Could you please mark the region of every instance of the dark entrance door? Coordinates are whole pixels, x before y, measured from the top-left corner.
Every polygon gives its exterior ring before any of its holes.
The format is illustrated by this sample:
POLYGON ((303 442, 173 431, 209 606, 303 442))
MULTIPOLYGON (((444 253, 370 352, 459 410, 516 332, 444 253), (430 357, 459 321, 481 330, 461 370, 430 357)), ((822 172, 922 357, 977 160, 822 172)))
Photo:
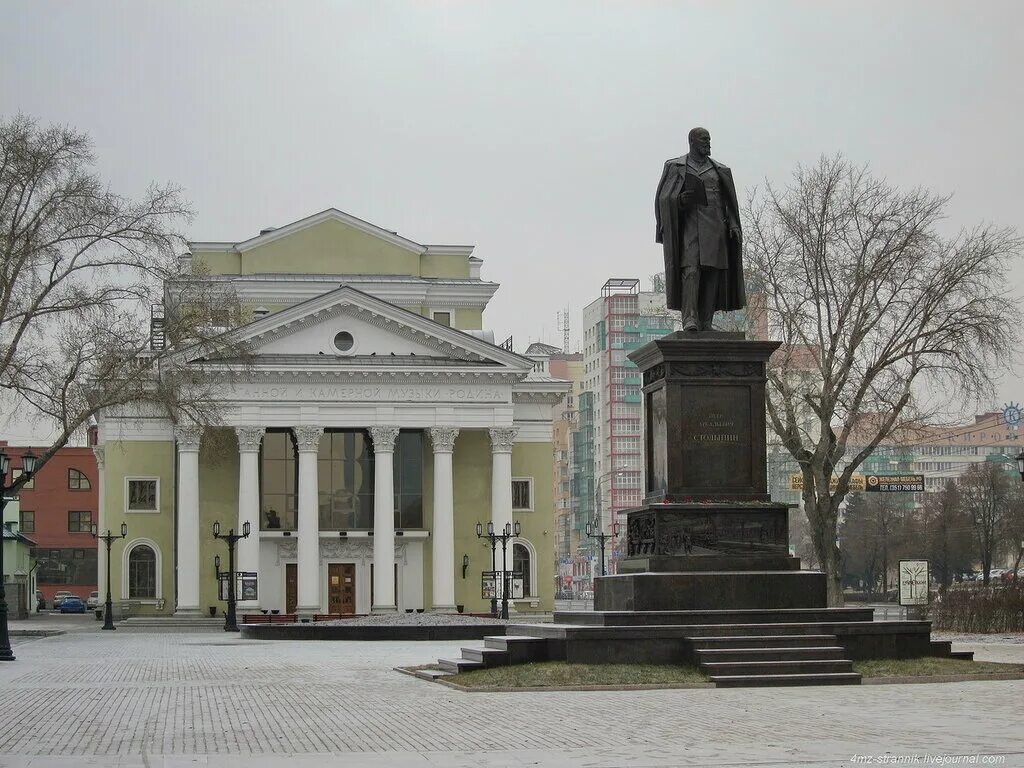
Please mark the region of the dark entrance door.
POLYGON ((330 614, 355 614, 355 565, 350 563, 341 564, 332 562, 328 567, 328 609, 330 614))
POLYGON ((285 612, 288 614, 294 614, 297 606, 297 563, 286 563, 286 607, 285 612))

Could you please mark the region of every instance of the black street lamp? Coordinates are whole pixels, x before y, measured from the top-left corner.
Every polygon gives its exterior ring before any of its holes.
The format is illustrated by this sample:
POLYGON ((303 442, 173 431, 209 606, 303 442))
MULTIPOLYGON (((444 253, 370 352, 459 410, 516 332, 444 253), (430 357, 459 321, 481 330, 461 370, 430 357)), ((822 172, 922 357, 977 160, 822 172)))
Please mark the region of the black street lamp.
POLYGON ((612 529, 612 533, 603 533, 598 527, 598 532, 594 534, 594 526, 589 521, 585 527, 585 532, 588 538, 595 538, 599 540, 600 548, 600 553, 601 575, 606 575, 605 570, 605 542, 609 539, 618 537, 620 528, 619 523, 613 523, 612 529))
MULTIPOLYGON (((213 534, 215 539, 222 539, 227 542, 229 559, 228 576, 228 606, 225 621, 224 631, 239 632, 236 619, 235 563, 235 546, 238 540, 249 537, 251 528, 249 520, 243 523, 241 534, 236 534, 233 528, 226 534, 221 535, 219 521, 215 521, 213 525, 213 534)), ((215 560, 218 570, 218 579, 220 574, 219 566, 215 560)))
MULTIPOLYGON (((497 536, 493 533, 493 522, 488 522, 486 536, 490 542, 492 553, 492 566, 491 570, 492 578, 495 573, 496 563, 495 564, 497 536)), ((494 618, 498 616, 497 600, 496 589, 492 592, 491 605, 491 614, 494 618)), ((480 538, 484 537, 483 526, 479 521, 476 525, 476 535, 480 538)))
MULTIPOLYGON (((16 658, 13 653, 10 642, 8 623, 8 610, 4 582, 3 547, 2 536, 0 536, 0 661, 12 661, 16 658)), ((6 501, 6 496, 9 489, 7 483, 7 474, 10 468, 10 458, 0 451, 0 527, 6 527, 3 522, 3 511, 6 501)), ((22 470, 27 479, 35 473, 37 458, 29 449, 22 457, 22 470)))
POLYGON ((106 544, 106 594, 104 623, 102 629, 105 630, 115 630, 116 628, 113 623, 112 614, 111 581, 110 573, 111 569, 111 548, 113 541, 122 538, 126 538, 127 532, 127 527, 126 523, 122 522, 120 535, 115 535, 108 529, 106 534, 98 535, 98 529, 97 524, 93 523, 91 527, 91 532, 93 537, 103 540, 106 544))
POLYGON ((1016 460, 1019 472, 1021 476, 1022 481, 1024 481, 1024 448, 1017 456, 1016 460))
MULTIPOLYGON (((486 536, 490 541, 492 549, 492 575, 494 572, 494 560, 497 540, 501 540, 503 556, 502 581, 502 604, 500 618, 508 619, 508 608, 509 572, 507 568, 507 542, 511 539, 519 536, 521 531, 521 524, 517 521, 513 524, 508 522, 501 533, 495 533, 493 522, 487 522, 487 534, 483 534, 483 526, 478 522, 476 528, 478 537, 486 536)), ((492 595, 492 615, 497 616, 497 597, 492 595)))

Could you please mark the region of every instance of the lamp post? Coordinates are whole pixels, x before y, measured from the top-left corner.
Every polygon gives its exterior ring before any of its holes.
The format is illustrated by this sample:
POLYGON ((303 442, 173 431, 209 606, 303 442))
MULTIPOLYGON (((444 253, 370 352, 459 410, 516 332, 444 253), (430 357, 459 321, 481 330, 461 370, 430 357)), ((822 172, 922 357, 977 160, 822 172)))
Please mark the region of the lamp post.
POLYGON ((1016 461, 1019 473, 1020 473, 1022 481, 1024 481, 1024 449, 1016 457, 1016 461))
POLYGON ((213 525, 213 535, 215 539, 222 539, 227 542, 229 559, 228 572, 228 606, 225 621, 224 632, 239 632, 236 617, 235 563, 235 545, 241 539, 246 538, 250 535, 251 527, 249 520, 244 522, 242 528, 242 533, 236 534, 233 528, 226 534, 221 535, 219 521, 215 521, 213 525))
MULTIPOLYGON (((612 469, 601 475, 596 481, 594 491, 594 517, 597 522, 598 531, 603 530, 603 517, 601 487, 601 483, 614 476, 622 476, 627 474, 626 470, 620 469, 612 469)), ((602 548, 601 551, 601 576, 605 575, 604 552, 604 538, 602 538, 600 543, 602 548)), ((591 523, 588 523, 586 527, 588 537, 591 537, 591 523)), ((610 504, 613 518, 615 513, 614 505, 610 504)), ((617 536, 618 525, 616 522, 615 527, 615 535, 617 536)))
POLYGON ((126 523, 122 522, 119 535, 114 534, 108 529, 106 534, 98 535, 98 529, 97 524, 93 523, 91 527, 91 532, 93 537, 104 541, 106 545, 106 596, 104 612, 104 623, 102 627, 103 630, 115 630, 116 628, 113 623, 112 614, 111 579, 110 575, 111 567, 111 548, 113 541, 122 538, 126 538, 127 532, 127 527, 126 523))
POLYGON ((600 553, 601 575, 605 576, 605 543, 608 539, 617 538, 619 534, 619 530, 620 526, 617 522, 613 524, 611 533, 604 533, 598 524, 597 529, 598 533, 594 533, 595 527, 589 522, 585 526, 585 531, 588 538, 598 539, 600 546, 600 553))
MULTIPOLYGON (((490 540, 492 548, 492 575, 494 571, 494 554, 496 547, 496 542, 500 539, 502 543, 503 558, 502 579, 502 604, 500 618, 508 619, 508 607, 509 573, 507 569, 507 544, 509 540, 519 536, 521 532, 521 524, 517 521, 513 524, 508 522, 501 533, 494 533, 493 522, 488 522, 486 537, 490 540)), ((484 537, 482 524, 478 522, 477 527, 477 537, 484 537)), ((496 595, 492 600, 492 615, 497 615, 496 595)))
MULTIPOLYGON (((496 565, 495 561, 497 536, 494 534, 493 523, 488 521, 486 536, 490 542, 492 553, 492 565, 491 572, 493 577, 495 571, 496 565)), ((491 613, 492 617, 498 617, 497 599, 496 590, 492 592, 491 605, 491 613)), ((476 525, 476 533, 479 539, 485 536, 482 525, 479 521, 476 525)))
MULTIPOLYGON (((2 535, 0 538, 0 661, 12 661, 16 658, 13 653, 10 643, 8 623, 8 610, 4 580, 3 547, 2 535)), ((0 527, 6 527, 3 522, 3 512, 6 500, 6 495, 9 489, 7 483, 7 474, 10 468, 10 459, 0 450, 0 527)), ((34 474, 36 468, 37 458, 29 449, 22 457, 22 469, 26 480, 34 474)))

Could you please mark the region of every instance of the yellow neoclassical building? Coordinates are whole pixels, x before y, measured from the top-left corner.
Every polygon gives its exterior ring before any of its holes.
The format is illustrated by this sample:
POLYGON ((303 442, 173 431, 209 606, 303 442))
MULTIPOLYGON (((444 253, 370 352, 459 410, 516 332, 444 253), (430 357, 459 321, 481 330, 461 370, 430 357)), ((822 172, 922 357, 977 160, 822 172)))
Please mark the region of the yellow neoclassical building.
MULTIPOLYGON (((223 418, 219 425, 178 425, 128 409, 101 413, 96 451, 100 464, 100 528, 116 530, 127 522, 128 537, 114 544, 110 567, 114 599, 135 614, 203 615, 218 602, 215 556, 227 567, 226 547, 211 534, 215 520, 226 530, 250 523, 252 534, 238 543, 237 569, 257 574, 257 596, 240 603, 240 611, 268 610, 301 615, 424 609, 486 611, 490 604, 481 595, 481 572, 491 570, 491 546, 476 536, 475 523, 519 521, 522 534, 509 544, 508 567, 523 574, 521 610, 552 610, 552 410, 570 384, 551 377, 535 361, 498 344, 483 327, 483 311, 499 285, 481 279, 481 261, 470 246, 422 245, 333 208, 240 242, 193 242, 181 261, 182 271, 230 290, 240 304, 242 325, 233 330, 252 356, 240 379, 223 387, 223 418)), ((216 359, 185 360, 184 365, 217 364, 216 359)), ((101 582, 106 572, 101 548, 101 582)))

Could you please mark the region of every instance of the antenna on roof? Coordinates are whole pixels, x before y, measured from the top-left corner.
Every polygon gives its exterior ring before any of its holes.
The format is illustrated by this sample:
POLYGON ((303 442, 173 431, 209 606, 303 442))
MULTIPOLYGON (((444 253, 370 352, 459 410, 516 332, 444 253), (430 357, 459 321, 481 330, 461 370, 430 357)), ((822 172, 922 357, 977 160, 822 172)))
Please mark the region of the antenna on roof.
POLYGON ((569 347, 570 343, 570 330, 569 307, 567 306, 563 312, 556 312, 556 329, 562 331, 563 337, 563 343, 562 348, 567 355, 570 351, 569 347))

